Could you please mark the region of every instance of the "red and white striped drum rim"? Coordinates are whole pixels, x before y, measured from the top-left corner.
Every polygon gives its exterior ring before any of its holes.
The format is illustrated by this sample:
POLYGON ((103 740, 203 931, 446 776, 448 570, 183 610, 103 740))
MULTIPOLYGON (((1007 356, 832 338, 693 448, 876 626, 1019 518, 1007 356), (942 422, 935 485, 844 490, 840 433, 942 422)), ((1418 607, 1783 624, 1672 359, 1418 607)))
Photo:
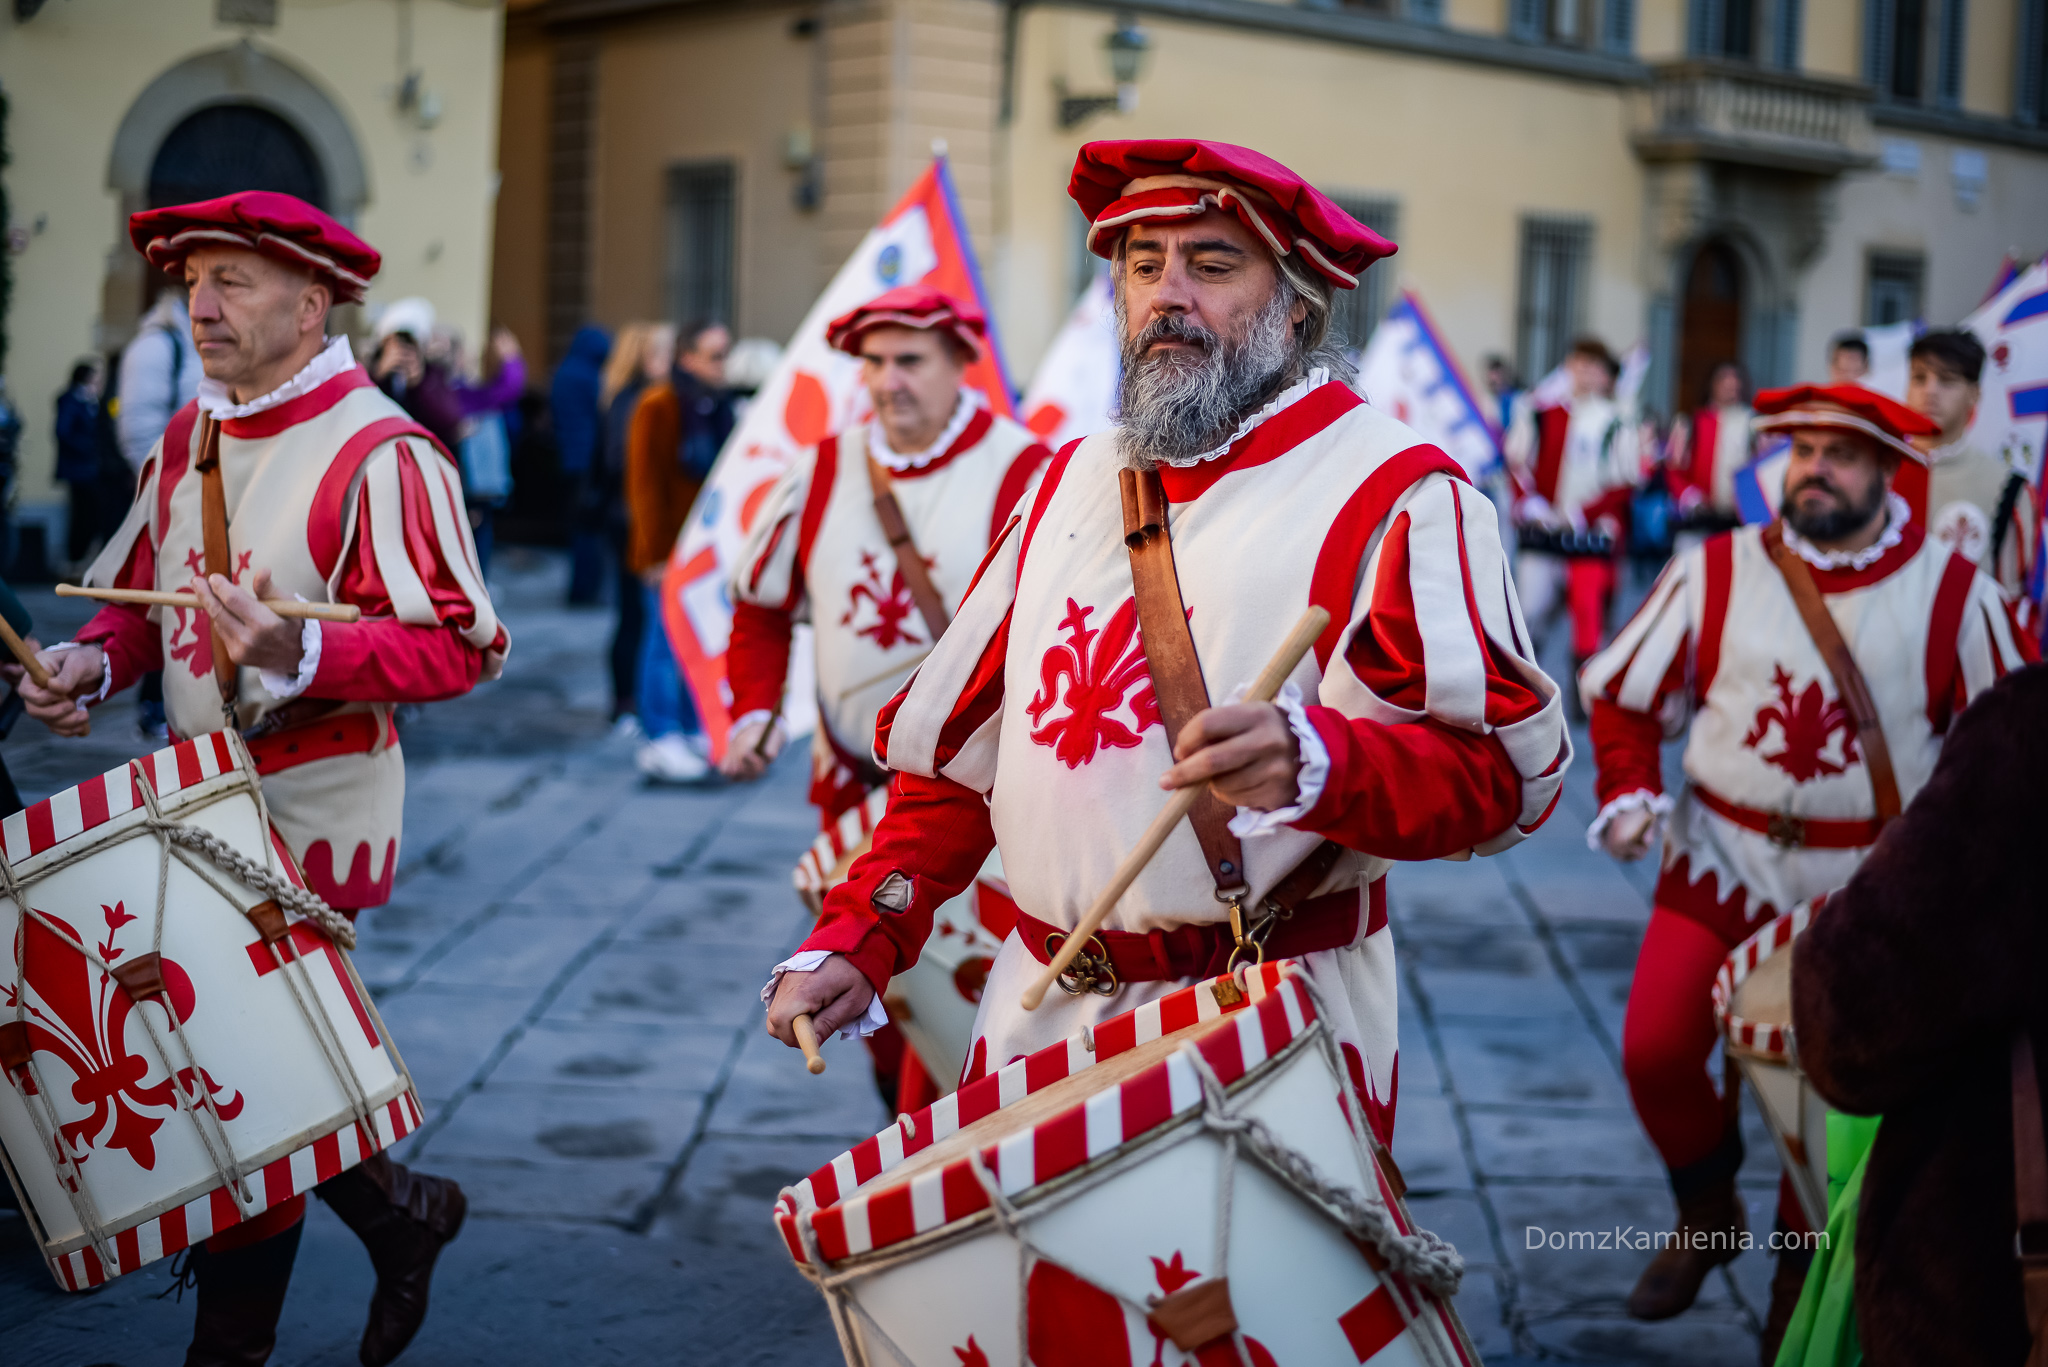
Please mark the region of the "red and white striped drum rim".
MULTIPOLYGON (((779 1198, 774 1218, 796 1262, 808 1263, 796 1218, 808 1212, 822 1258, 831 1263, 904 1242, 988 1209, 989 1199, 967 1156, 867 1192, 856 1189, 967 1126, 1087 1068, 1187 1027, 1237 1014, 1237 1029, 1216 1029, 1192 1041, 1227 1088, 1285 1048, 1316 1020, 1315 1008, 1294 967, 1281 960, 1247 970, 1241 995, 1215 990, 1223 978, 1196 983, 1094 1027, 1092 1051, 1082 1034, 1018 1060, 902 1120, 820 1168, 779 1198)), ((1170 1056, 1034 1125, 1007 1135, 977 1153, 1006 1196, 1011 1198, 1072 1171, 1203 1105, 1200 1085, 1186 1059, 1170 1056)))
POLYGON ((1736 991, 1755 969, 1808 928, 1814 903, 1805 902, 1767 923, 1729 953, 1718 972, 1711 992, 1716 1019, 1728 1043, 1755 1054, 1790 1062, 1792 1031, 1788 1024, 1752 1022, 1734 1013, 1732 1006, 1736 991))

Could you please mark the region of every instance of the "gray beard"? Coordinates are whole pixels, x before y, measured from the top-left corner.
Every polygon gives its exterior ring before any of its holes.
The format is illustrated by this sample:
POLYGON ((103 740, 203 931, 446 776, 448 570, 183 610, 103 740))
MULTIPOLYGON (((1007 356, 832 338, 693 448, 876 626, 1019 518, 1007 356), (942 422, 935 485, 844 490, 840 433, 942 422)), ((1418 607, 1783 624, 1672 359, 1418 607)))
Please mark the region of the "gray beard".
POLYGON ((1251 321, 1243 338, 1230 342, 1179 315, 1163 315, 1152 320, 1136 338, 1129 338, 1123 301, 1117 300, 1118 335, 1125 336, 1117 420, 1120 464, 1140 471, 1198 456, 1220 444, 1249 412, 1268 399, 1300 365, 1290 314, 1293 299, 1287 290, 1277 288, 1271 300, 1251 321), (1146 348, 1163 339, 1185 340, 1201 348, 1196 354, 1174 351, 1148 356, 1146 348))

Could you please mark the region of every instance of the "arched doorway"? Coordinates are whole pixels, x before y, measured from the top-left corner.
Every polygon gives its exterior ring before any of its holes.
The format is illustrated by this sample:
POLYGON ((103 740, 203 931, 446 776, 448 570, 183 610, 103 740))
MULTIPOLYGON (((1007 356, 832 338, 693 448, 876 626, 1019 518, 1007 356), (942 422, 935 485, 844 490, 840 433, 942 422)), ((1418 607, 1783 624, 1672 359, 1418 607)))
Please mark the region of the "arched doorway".
POLYGON ((319 163, 305 137, 281 116, 256 106, 231 104, 204 108, 184 118, 167 134, 150 165, 147 194, 150 207, 193 202, 247 190, 281 191, 325 208, 327 193, 319 163))
POLYGON ((1674 408, 1688 412, 1702 404, 1713 369, 1722 362, 1741 359, 1743 338, 1744 270, 1740 256, 1727 242, 1716 240, 1700 246, 1688 271, 1682 303, 1677 392, 1674 408))

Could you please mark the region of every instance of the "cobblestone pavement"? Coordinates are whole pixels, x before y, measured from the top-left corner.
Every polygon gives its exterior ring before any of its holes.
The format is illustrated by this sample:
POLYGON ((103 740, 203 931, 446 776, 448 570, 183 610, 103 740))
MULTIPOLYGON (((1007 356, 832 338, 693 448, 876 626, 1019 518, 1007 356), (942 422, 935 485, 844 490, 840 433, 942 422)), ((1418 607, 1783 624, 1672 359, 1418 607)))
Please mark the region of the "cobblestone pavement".
MULTIPOLYGON (((542 556, 506 554, 496 574, 516 645, 506 679, 401 720, 410 769, 405 849, 393 903, 364 917, 357 961, 415 1075, 430 1119, 400 1156, 465 1184, 473 1218, 436 1275, 434 1313, 405 1361, 424 1364, 665 1363, 817 1365, 837 1361, 824 1309, 771 1233, 766 1211, 780 1187, 886 1122, 859 1053, 831 1045, 832 1069, 815 1079, 760 1031, 757 994, 765 969, 800 939, 806 921, 788 888, 787 870, 814 828, 795 754, 758 788, 649 789, 632 772, 630 747, 605 735, 604 613, 558 608, 560 564, 542 556)), ((1593 806, 1583 759, 1557 815, 1536 839, 1493 859, 1400 868, 1390 886, 1402 958, 1402 1063, 1396 1147, 1420 1221, 1457 1242, 1472 1266, 1459 1307, 1488 1360, 1749 1364, 1770 1266, 1748 1253, 1680 1320, 1641 1326, 1620 1309, 1644 1254, 1530 1249, 1531 1230, 1661 1229, 1671 1213, 1659 1166, 1631 1116, 1618 1062, 1621 1010, 1647 907, 1647 876, 1589 855, 1580 837, 1593 806)), ((171 1299, 162 1262, 87 1296, 55 1291, 18 1218, 0 1215, 0 1355, 10 1367, 164 1367, 181 1362, 192 1309, 171 1299)), ((356 1240, 316 1201, 273 1361, 286 1367, 352 1364, 373 1276, 356 1240)), ((4 754, 31 802, 141 750, 126 703, 103 708, 90 741, 62 745, 23 721, 4 754)), ((1776 1185, 1767 1139, 1753 1128, 1744 1179, 1753 1228, 1768 1230, 1776 1185)), ((74 602, 30 594, 46 641, 83 619, 74 602)))

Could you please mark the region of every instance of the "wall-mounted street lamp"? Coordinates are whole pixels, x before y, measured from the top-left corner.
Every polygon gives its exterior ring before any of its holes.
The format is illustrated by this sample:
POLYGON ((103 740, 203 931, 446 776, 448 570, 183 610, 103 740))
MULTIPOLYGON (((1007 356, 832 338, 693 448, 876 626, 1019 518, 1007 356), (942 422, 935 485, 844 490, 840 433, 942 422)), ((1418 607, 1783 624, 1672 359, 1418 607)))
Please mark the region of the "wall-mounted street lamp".
POLYGON ((1069 95, 1063 79, 1055 81, 1059 102, 1059 123, 1062 128, 1070 128, 1100 112, 1111 110, 1127 114, 1135 111, 1138 103, 1137 83, 1151 44, 1149 36, 1129 14, 1120 17, 1116 28, 1106 37, 1104 44, 1116 89, 1113 95, 1069 95))

